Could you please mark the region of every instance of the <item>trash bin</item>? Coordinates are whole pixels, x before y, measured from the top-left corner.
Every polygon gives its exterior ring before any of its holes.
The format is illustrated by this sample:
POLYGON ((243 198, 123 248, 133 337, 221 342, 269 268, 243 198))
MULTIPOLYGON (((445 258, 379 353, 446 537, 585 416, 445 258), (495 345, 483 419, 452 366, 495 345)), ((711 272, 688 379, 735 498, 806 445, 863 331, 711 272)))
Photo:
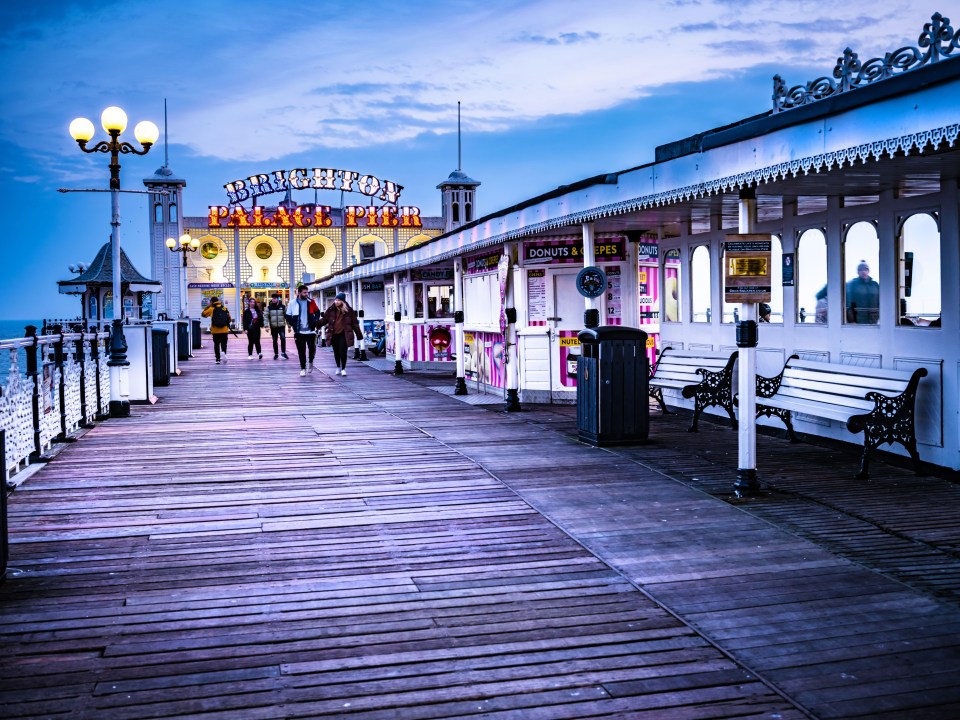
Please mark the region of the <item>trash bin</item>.
POLYGON ((597 446, 619 445, 643 442, 647 439, 649 430, 648 363, 646 352, 646 333, 638 329, 618 326, 605 326, 586 329, 577 334, 582 348, 577 368, 577 402, 578 436, 581 441, 597 446))
POLYGON ((202 349, 201 332, 201 324, 200 319, 191 319, 192 331, 192 349, 202 349))
POLYGON ((179 320, 177 323, 177 353, 179 361, 185 361, 190 359, 190 349, 191 345, 190 332, 190 325, 188 320, 179 320))
POLYGON ((155 386, 168 386, 170 378, 169 341, 169 334, 167 330, 159 328, 152 328, 152 337, 153 373, 153 381, 155 386))

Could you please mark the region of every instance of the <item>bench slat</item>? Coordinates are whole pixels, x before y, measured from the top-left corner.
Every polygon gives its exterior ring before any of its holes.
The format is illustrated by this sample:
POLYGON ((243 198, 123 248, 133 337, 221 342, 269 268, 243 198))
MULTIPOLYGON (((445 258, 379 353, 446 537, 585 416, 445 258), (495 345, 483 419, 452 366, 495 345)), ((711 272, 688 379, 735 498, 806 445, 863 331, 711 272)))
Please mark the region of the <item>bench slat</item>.
MULTIPOLYGON (((863 412, 868 412, 874 408, 874 401, 842 395, 832 395, 817 391, 812 391, 794 387, 786 387, 782 386, 774 398, 781 397, 785 403, 788 398, 805 403, 818 402, 828 406, 842 407, 847 408, 848 415, 863 412)), ((758 398, 756 402, 766 404, 767 398, 758 398)))
POLYGON ((827 396, 842 396, 860 399, 865 399, 866 394, 871 391, 878 391, 887 396, 893 397, 901 394, 905 388, 880 388, 864 383, 857 385, 849 385, 834 382, 832 377, 826 376, 819 379, 800 379, 793 377, 785 377, 780 387, 790 387, 822 393, 827 396))
POLYGON ((757 404, 775 408, 780 408, 813 416, 834 420, 845 423, 852 414, 849 408, 824 404, 820 402, 805 402, 796 398, 782 398, 775 396, 771 398, 758 398, 757 404))
POLYGON ((837 374, 829 371, 814 372, 809 370, 799 370, 789 366, 784 372, 781 383, 794 384, 811 387, 821 383, 831 388, 828 392, 864 395, 871 390, 875 390, 887 395, 900 395, 908 385, 908 381, 901 381, 897 379, 888 379, 837 374))
POLYGON ((899 380, 906 384, 911 379, 913 372, 882 368, 857 366, 839 363, 831 363, 813 360, 790 360, 786 366, 790 368, 807 369, 817 372, 829 371, 837 374, 869 378, 873 380, 882 379, 899 380))

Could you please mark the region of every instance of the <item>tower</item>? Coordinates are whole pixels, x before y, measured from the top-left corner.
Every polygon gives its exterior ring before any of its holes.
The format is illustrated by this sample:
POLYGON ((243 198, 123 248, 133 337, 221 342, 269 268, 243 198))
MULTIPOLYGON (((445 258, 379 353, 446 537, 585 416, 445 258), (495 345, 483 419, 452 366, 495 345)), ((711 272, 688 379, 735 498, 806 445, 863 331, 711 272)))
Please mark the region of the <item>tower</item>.
POLYGON ((447 179, 436 187, 441 190, 442 200, 442 215, 444 223, 444 232, 449 232, 475 219, 475 190, 482 183, 472 179, 462 172, 461 164, 460 104, 458 101, 458 162, 457 169, 452 172, 447 179))
POLYGON ((185 297, 181 306, 180 290, 181 286, 179 273, 183 271, 181 253, 170 252, 164 243, 168 237, 179 238, 183 233, 182 210, 182 190, 186 185, 186 181, 175 176, 169 166, 165 102, 164 135, 165 164, 151 176, 142 181, 150 193, 149 214, 150 240, 151 278, 161 281, 163 289, 156 299, 156 313, 163 312, 170 317, 179 317, 181 307, 187 307, 185 297))

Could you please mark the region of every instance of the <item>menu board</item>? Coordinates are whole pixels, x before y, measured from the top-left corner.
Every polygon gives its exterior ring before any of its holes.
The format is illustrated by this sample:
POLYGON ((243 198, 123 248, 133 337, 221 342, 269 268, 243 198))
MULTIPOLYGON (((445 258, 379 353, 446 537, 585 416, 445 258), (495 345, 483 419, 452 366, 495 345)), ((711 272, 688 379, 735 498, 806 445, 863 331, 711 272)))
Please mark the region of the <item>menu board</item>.
POLYGON ((527 272, 527 293, 528 323, 532 325, 537 324, 545 324, 547 316, 546 279, 546 271, 542 269, 532 269, 527 272))

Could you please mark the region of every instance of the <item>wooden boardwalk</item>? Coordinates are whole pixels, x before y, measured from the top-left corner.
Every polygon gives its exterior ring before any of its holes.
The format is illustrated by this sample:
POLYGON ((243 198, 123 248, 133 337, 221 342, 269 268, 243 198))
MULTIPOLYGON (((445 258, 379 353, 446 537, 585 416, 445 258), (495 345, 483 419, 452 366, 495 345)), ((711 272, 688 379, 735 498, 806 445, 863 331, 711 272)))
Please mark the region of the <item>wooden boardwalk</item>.
POLYGON ((396 378, 352 362, 347 377, 333 377, 330 353, 318 353, 319 372, 300 379, 294 362, 238 359, 215 368, 208 349, 186 364, 154 407, 135 406, 132 418, 101 423, 10 495, 11 570, 0 590, 0 717, 21 718, 498 718, 546 719, 607 717, 667 720, 714 718, 957 718, 960 714, 960 506, 957 486, 876 463, 868 486, 851 480, 857 454, 759 438, 761 476, 776 476, 776 491, 747 504, 726 502, 736 466, 735 434, 708 422, 697 437, 684 433, 685 419, 655 417, 651 444, 612 452, 576 443, 571 408, 543 407, 507 415, 428 390, 437 379, 413 375, 396 378))

